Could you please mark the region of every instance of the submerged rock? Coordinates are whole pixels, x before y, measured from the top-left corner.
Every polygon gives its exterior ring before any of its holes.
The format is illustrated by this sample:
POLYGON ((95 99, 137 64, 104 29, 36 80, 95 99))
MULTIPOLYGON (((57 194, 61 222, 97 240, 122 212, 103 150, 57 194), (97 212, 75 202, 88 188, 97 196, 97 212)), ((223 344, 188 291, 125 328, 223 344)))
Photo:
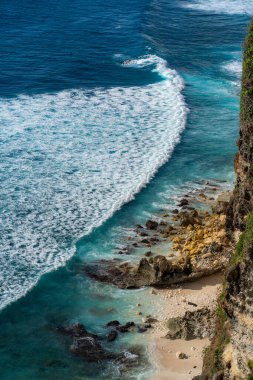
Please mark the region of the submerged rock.
POLYGON ((113 330, 111 330, 107 336, 107 341, 110 342, 114 341, 117 337, 118 335, 117 331, 113 330))
POLYGON ((135 323, 133 322, 128 322, 124 325, 120 325, 116 327, 117 330, 122 333, 129 332, 131 329, 132 331, 135 326, 135 323))
POLYGON ((89 333, 85 328, 84 325, 78 323, 74 325, 66 327, 62 326, 56 328, 57 331, 64 335, 68 336, 72 338, 72 343, 69 348, 72 353, 76 355, 81 357, 87 361, 92 362, 98 362, 104 360, 120 359, 122 356, 122 354, 113 353, 103 348, 99 341, 99 337, 97 335, 89 333))
POLYGON ((106 325, 106 327, 116 327, 120 325, 120 322, 116 320, 115 320, 108 322, 106 325))
POLYGON ((71 346, 70 347, 70 351, 74 354, 82 357, 86 360, 92 362, 98 362, 102 360, 111 359, 116 359, 120 357, 120 355, 111 352, 104 349, 99 342, 98 339, 89 336, 86 336, 82 337, 75 337, 71 346))

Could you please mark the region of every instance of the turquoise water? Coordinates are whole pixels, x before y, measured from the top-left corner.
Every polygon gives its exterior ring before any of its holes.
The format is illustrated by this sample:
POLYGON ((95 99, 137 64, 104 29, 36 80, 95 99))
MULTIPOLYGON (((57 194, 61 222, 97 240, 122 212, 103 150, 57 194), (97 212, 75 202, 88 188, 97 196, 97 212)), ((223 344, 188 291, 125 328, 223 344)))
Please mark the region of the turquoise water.
MULTIPOLYGON (((4 1, 0 5, 3 17, 1 47, 3 55, 0 65, 1 86, 0 90, 1 130, 0 137, 2 186, 0 195, 1 223, 1 325, 0 354, 2 379, 66 379, 135 378, 151 368, 144 362, 133 373, 119 374, 120 369, 107 364, 99 365, 89 364, 70 355, 64 338, 55 333, 53 326, 82 322, 88 330, 105 336, 104 324, 113 319, 141 321, 135 305, 141 301, 143 314, 150 312, 150 290, 125 291, 89 280, 82 271, 82 265, 95 259, 116 257, 117 248, 125 244, 133 226, 175 204, 175 198, 200 180, 209 179, 233 180, 233 158, 238 134, 241 48, 253 6, 253 1, 230 1, 230 7, 225 7, 223 1, 139 1, 104 4, 99 1, 85 2, 71 1, 36 4, 29 1, 8 3, 4 1)), ((145 335, 127 333, 110 346, 113 350, 128 351, 136 343, 145 345, 145 335)))

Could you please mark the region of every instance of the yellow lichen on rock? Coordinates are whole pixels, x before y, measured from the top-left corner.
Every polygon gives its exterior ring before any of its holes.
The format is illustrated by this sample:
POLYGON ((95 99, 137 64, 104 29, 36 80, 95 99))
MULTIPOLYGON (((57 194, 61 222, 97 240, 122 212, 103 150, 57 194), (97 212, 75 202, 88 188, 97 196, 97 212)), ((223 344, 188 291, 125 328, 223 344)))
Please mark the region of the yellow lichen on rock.
POLYGON ((208 252, 210 246, 216 243, 217 247, 221 245, 226 245, 227 241, 225 229, 225 215, 212 214, 212 215, 206 212, 198 213, 199 219, 197 223, 186 226, 180 226, 177 231, 176 235, 172 240, 173 245, 172 246, 173 250, 178 252, 183 255, 187 255, 191 257, 191 258, 202 253, 204 254, 208 252))

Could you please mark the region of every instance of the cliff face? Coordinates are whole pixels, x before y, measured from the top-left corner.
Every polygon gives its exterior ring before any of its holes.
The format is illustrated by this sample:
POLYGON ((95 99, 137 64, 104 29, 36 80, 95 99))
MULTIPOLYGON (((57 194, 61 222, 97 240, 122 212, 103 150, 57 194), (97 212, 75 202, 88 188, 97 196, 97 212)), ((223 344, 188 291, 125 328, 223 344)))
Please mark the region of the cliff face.
POLYGON ((227 217, 227 225, 228 229, 236 229, 243 230, 245 226, 245 217, 253 208, 253 21, 250 26, 248 35, 245 42, 243 69, 242 80, 241 101, 240 124, 240 136, 237 144, 238 144, 239 151, 236 155, 235 160, 236 184, 230 204, 227 217))
POLYGON ((226 274, 226 281, 224 285, 224 293, 221 305, 226 314, 229 334, 227 346, 225 345, 222 359, 224 370, 224 379, 246 379, 251 374, 250 362, 253 358, 253 215, 251 212, 247 218, 245 230, 241 236, 234 255, 232 259, 231 265, 226 274))
POLYGON ((216 333, 211 345, 204 358, 203 378, 210 379, 242 380, 247 379, 253 379, 253 256, 253 131, 253 22, 252 20, 245 45, 242 81, 241 99, 240 136, 238 142, 239 151, 235 158, 236 185, 228 208, 226 225, 228 233, 231 239, 236 236, 235 232, 239 230, 241 234, 225 276, 223 291, 218 301, 216 327, 216 333))

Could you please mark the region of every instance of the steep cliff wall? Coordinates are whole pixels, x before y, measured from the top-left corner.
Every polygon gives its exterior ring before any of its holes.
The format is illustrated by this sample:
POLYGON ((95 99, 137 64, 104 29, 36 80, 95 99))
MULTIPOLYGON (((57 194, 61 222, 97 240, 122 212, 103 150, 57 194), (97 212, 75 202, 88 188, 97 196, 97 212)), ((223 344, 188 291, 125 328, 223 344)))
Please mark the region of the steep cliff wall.
POLYGON ((227 272, 223 299, 221 304, 228 318, 229 328, 229 338, 230 342, 224 348, 223 358, 224 370, 224 375, 225 379, 246 379, 250 374, 251 370, 249 364, 253 357, 253 213, 250 213, 247 218, 245 230, 241 236, 234 256, 232 260, 231 265, 227 272))
POLYGON ((240 125, 240 136, 237 144, 238 144, 239 151, 236 155, 235 160, 236 184, 230 204, 228 212, 227 225, 228 229, 238 229, 243 230, 245 226, 245 217, 253 208, 253 22, 252 22, 249 29, 248 35, 245 42, 243 69, 242 81, 241 100, 240 125))
POLYGON ((227 230, 232 240, 236 230, 241 232, 240 238, 226 273, 223 290, 218 302, 217 310, 216 333, 211 345, 204 356, 203 379, 214 379, 236 380, 253 379, 253 253, 253 129, 253 21, 252 21, 245 44, 241 97, 241 113, 240 136, 238 143, 239 151, 235 159, 236 184, 227 213, 227 230))

